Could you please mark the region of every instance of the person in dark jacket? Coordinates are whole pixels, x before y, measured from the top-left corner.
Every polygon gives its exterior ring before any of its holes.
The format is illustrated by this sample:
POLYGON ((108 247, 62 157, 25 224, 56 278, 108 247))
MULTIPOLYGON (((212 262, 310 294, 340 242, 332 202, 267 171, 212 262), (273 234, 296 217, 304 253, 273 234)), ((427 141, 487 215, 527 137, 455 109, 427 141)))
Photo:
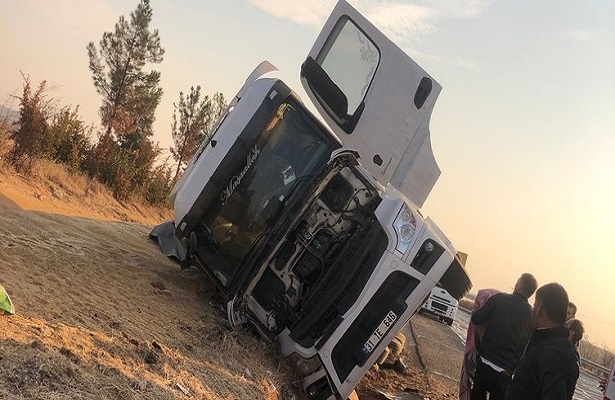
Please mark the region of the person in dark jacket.
POLYGON ((484 325, 484 333, 478 351, 479 356, 470 397, 471 400, 485 400, 489 392, 489 400, 503 400, 504 396, 514 370, 533 329, 532 322, 532 309, 528 301, 536 289, 537 285, 536 279, 529 273, 524 273, 517 281, 512 294, 499 293, 489 298, 483 307, 472 314, 471 322, 476 325, 484 325))
POLYGON ((566 308, 568 301, 568 296, 564 288, 556 283, 550 283, 539 288, 536 295, 533 312, 533 320, 536 328, 521 358, 505 396, 505 400, 572 400, 577 380, 579 376, 579 367, 573 345, 569 339, 569 331, 564 325, 566 318, 566 308))

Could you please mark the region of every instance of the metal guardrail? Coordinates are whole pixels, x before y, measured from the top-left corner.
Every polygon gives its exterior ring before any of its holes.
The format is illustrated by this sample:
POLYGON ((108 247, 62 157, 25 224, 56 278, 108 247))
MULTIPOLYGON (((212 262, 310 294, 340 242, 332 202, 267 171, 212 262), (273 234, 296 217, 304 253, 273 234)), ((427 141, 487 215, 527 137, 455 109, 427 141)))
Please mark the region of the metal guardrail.
POLYGON ((581 367, 585 367, 585 369, 589 369, 591 373, 592 372, 598 372, 604 375, 605 376, 609 374, 610 373, 610 369, 600 364, 599 364, 587 359, 581 358, 580 362, 581 366, 581 367))

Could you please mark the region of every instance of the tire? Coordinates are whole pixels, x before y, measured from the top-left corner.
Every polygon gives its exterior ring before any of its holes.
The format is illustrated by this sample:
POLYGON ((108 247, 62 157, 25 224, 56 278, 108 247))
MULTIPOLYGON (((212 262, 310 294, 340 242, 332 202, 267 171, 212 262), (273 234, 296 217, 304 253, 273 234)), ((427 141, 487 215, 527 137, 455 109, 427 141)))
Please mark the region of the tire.
POLYGON ((451 319, 445 318, 444 321, 447 325, 452 326, 453 320, 454 319, 451 319))

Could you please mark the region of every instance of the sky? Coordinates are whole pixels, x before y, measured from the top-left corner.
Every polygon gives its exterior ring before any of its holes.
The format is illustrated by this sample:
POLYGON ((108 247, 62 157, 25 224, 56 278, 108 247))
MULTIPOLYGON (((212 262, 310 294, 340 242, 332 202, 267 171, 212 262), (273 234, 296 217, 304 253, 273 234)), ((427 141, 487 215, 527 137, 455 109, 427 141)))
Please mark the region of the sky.
MULTIPOLYGON (((472 291, 488 287, 510 292, 520 273, 531 272, 540 283, 561 282, 579 309, 577 316, 584 322, 588 340, 615 350, 615 260, 615 118, 615 2, 610 0, 581 2, 564 0, 527 1, 479 0, 384 1, 353 0, 349 1, 443 86, 431 119, 431 138, 434 153, 442 173, 421 211, 436 222, 458 249, 470 254, 466 266, 474 285, 472 291)), ((192 86, 201 85, 204 93, 222 92, 229 100, 257 64, 266 59, 278 67, 282 78, 308 103, 299 81, 299 68, 336 0, 151 0, 154 15, 151 27, 158 29, 165 54, 163 63, 153 67, 161 72, 164 95, 156 113, 155 138, 165 149, 171 145, 170 128, 174 102, 192 86)), ((136 6, 137 0, 0 0, 0 104, 18 107, 11 95, 19 95, 22 88, 21 70, 35 83, 46 79, 53 89, 51 95, 62 105, 78 105, 81 118, 99 127, 98 109, 102 103, 93 86, 85 47, 91 41, 98 43, 104 32, 112 30, 120 15, 127 16, 136 6)))

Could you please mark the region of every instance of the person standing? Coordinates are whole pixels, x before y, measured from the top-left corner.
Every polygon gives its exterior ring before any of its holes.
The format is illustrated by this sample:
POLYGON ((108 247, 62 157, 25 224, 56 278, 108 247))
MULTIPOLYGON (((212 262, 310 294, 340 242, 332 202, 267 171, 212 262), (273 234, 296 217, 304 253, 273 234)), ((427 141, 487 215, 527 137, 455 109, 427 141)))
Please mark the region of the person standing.
POLYGON ((566 321, 568 321, 571 319, 576 318, 577 307, 574 303, 569 301, 567 308, 566 315, 566 321))
POLYGON ((612 365, 611 370, 608 376, 601 385, 602 390, 603 388, 604 395, 603 400, 615 400, 615 359, 612 365))
MULTIPOLYGON (((480 346, 484 332, 484 325, 476 326, 470 321, 468 327, 466 337, 466 343, 462 362, 459 386, 459 400, 470 400, 471 390, 474 380, 478 357, 478 349, 480 346)), ((477 292, 472 310, 472 314, 482 308, 490 297, 501 292, 495 289, 482 289, 477 292)))
POLYGON ((533 311, 533 320, 535 328, 516 369, 511 382, 506 392, 505 400, 568 400, 572 399, 579 374, 579 367, 573 345, 569 339, 569 331, 565 326, 568 297, 567 293, 563 287, 556 283, 550 283, 539 288, 536 293, 533 311))
POLYGON ((490 400, 503 400, 504 396, 514 370, 533 329, 532 322, 532 309, 528 301, 536 289, 537 285, 536 279, 530 273, 525 273, 517 280, 512 294, 499 293, 490 297, 482 308, 472 314, 471 322, 476 325, 484 325, 484 333, 478 351, 479 357, 470 396, 470 400, 485 400, 488 392, 490 400))
POLYGON ((580 342, 583 337, 584 333, 584 328, 583 323, 579 320, 575 318, 571 318, 566 321, 565 324, 569 331, 569 339, 574 347, 575 353, 579 362, 580 360, 580 351, 579 353, 580 342))

